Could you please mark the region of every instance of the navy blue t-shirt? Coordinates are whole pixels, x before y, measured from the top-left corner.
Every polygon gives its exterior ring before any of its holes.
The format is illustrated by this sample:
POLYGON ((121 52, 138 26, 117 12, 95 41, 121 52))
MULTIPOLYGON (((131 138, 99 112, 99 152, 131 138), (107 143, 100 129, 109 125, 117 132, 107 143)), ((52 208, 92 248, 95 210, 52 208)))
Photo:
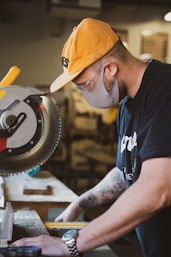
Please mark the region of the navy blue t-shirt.
MULTIPOLYGON (((127 188, 136 181, 140 173, 143 161, 151 158, 171 156, 171 65, 162 63, 153 59, 149 64, 144 74, 140 88, 133 100, 126 96, 123 101, 119 111, 117 123, 118 129, 118 146, 117 167, 123 171, 127 188)), ((144 256, 149 257, 171 257, 171 208, 170 206, 146 221, 136 228, 136 231, 144 252, 144 256)))

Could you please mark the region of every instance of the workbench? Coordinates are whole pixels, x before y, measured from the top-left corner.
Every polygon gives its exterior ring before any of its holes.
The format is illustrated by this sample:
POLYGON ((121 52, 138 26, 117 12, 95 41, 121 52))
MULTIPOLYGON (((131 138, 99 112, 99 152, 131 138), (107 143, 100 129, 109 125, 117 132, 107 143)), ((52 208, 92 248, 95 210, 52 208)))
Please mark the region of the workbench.
POLYGON ((42 221, 46 221, 48 218, 48 208, 65 208, 73 201, 78 197, 75 193, 55 177, 51 173, 47 171, 41 171, 35 176, 31 176, 25 173, 20 175, 13 175, 4 178, 4 184, 5 198, 6 202, 11 202, 12 206, 14 210, 29 209, 37 211, 42 221), (47 190, 41 192, 41 186, 47 185, 47 190), (28 185, 32 185, 32 190, 27 188, 28 185), (24 193, 24 188, 26 188, 28 192, 24 193), (39 190, 41 193, 40 195, 39 190), (35 187, 35 192, 34 190, 35 187))
MULTIPOLYGON (((46 234, 46 229, 45 231, 40 223, 48 220, 48 208, 66 208, 70 202, 74 201, 78 196, 70 189, 48 171, 40 171, 36 176, 32 177, 27 174, 17 175, 12 175, 8 177, 4 177, 4 186, 5 198, 6 202, 11 202, 13 208, 15 212, 14 221, 14 240, 27 236, 35 236, 41 234, 46 234), (40 184, 42 185, 47 184, 51 189, 51 190, 41 194, 23 194, 24 187, 31 184, 33 189, 36 187, 41 190, 40 184)), ((131 256, 135 256, 132 254, 136 245, 134 243, 131 247, 126 246, 126 248, 115 243, 110 247, 106 245, 93 250, 88 252, 83 255, 86 257, 93 257, 97 256, 99 257, 103 256, 110 257, 121 257, 125 255, 121 252, 131 252, 131 256)))
MULTIPOLYGON (((15 212, 14 213, 14 217, 13 236, 13 241, 17 240, 23 237, 32 237, 37 236, 41 234, 50 235, 49 231, 45 225, 41 220, 39 216, 36 211, 32 210, 33 211, 27 210, 19 210, 15 212)), ((103 256, 110 257, 118 257, 111 249, 109 246, 105 245, 97 248, 93 250, 84 253, 84 257, 105 257, 103 256)), ((74 227, 74 223, 73 223, 73 229, 74 227)))

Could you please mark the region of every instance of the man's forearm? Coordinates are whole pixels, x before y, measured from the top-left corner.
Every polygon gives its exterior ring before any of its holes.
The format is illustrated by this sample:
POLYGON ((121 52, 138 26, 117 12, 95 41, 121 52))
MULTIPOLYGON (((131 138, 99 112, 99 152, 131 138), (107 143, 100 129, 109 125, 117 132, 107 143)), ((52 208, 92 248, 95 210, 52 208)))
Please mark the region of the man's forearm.
MULTIPOLYGON (((77 240, 77 247, 80 252, 84 252, 89 250, 111 242, 118 239, 131 231, 139 224, 154 214, 154 212, 149 213, 151 212, 144 206, 148 206, 148 203, 143 202, 144 208, 143 210, 142 205, 142 201, 139 201, 139 196, 143 199, 144 195, 136 195, 138 190, 127 189, 119 198, 107 211, 97 218, 92 221, 84 228, 80 230, 78 239, 77 240), (133 200, 133 194, 135 197, 133 200), (133 190, 135 193, 134 195, 133 190)), ((146 201, 149 202, 148 196, 146 196, 146 201)))
POLYGON ((89 250, 108 243, 119 238, 133 230, 135 227, 154 215, 162 209, 167 207, 171 205, 171 180, 170 176, 171 164, 171 158, 154 158, 148 160, 144 162, 142 166, 141 173, 137 181, 124 192, 113 204, 107 211, 97 218, 92 221, 84 228, 80 230, 79 235, 77 242, 78 251, 83 252, 89 250))
POLYGON ((120 196, 125 189, 125 185, 123 175, 121 171, 117 168, 113 168, 105 177, 105 178, 94 187, 80 196, 79 199, 79 204, 81 208, 89 208, 94 207, 100 205, 112 203, 120 196))

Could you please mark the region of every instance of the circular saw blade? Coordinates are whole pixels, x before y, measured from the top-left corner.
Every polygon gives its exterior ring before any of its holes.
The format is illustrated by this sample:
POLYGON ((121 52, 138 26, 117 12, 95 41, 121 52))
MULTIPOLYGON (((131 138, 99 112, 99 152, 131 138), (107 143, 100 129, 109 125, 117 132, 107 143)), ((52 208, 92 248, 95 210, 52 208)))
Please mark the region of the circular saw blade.
MULTIPOLYGON (((18 130, 21 129, 19 135, 17 135, 17 128, 15 132, 17 136, 17 140, 13 140, 15 143, 14 148, 12 143, 9 148, 6 141, 10 141, 10 137, 5 138, 0 135, 0 143, 2 149, 3 141, 5 146, 3 151, 1 148, 0 155, 0 175, 7 176, 11 174, 25 172, 33 169, 36 165, 41 165, 47 161, 57 147, 60 138, 61 132, 61 119, 57 108, 53 101, 49 96, 38 94, 35 95, 33 94, 24 99, 24 107, 26 111, 26 115, 24 116, 23 123, 19 126, 18 130), (27 129, 22 130, 22 124, 24 127, 24 122, 27 126, 27 129), (29 105, 26 109, 25 105, 29 105)), ((25 111, 21 110, 21 113, 25 113, 25 111)), ((17 105, 22 104, 22 101, 17 105)))

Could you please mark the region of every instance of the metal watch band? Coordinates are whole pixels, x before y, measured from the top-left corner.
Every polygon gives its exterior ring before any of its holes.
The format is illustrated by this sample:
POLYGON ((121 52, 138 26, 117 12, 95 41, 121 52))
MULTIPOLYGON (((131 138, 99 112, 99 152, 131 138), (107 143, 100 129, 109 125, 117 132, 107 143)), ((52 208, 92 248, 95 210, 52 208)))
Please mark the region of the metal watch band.
POLYGON ((76 242, 74 238, 71 238, 73 239, 64 242, 68 248, 70 253, 72 257, 80 257, 81 256, 78 251, 76 244, 76 242))

